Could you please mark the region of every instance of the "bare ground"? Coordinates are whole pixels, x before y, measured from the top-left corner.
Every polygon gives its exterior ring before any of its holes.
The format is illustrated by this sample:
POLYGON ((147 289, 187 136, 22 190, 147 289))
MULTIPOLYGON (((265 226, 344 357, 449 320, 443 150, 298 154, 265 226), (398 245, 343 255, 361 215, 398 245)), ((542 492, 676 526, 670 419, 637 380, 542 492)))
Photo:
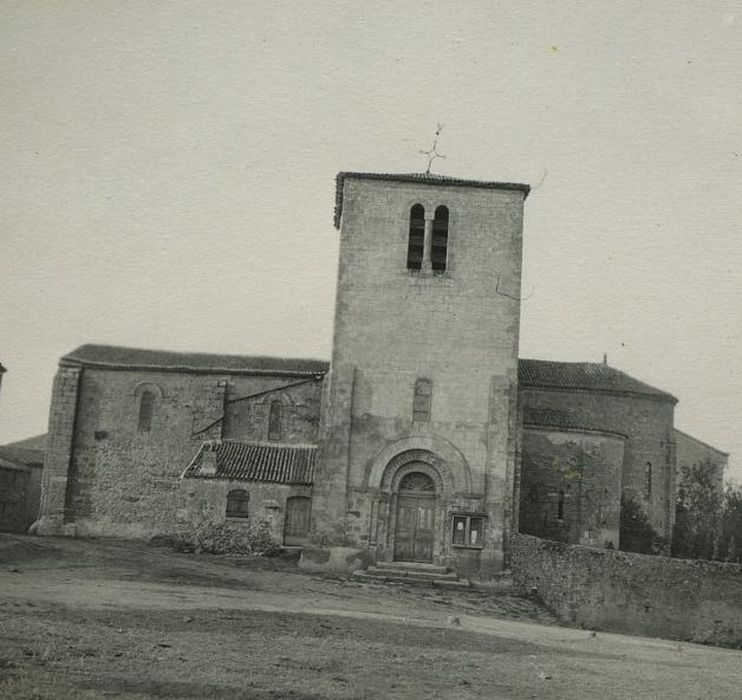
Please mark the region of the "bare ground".
POLYGON ((565 628, 537 603, 503 590, 446 592, 428 588, 360 583, 346 579, 299 574, 294 562, 277 559, 237 561, 208 556, 181 555, 135 542, 69 540, 1 535, 0 540, 0 698, 457 698, 738 698, 742 696, 742 654, 738 651, 565 628))

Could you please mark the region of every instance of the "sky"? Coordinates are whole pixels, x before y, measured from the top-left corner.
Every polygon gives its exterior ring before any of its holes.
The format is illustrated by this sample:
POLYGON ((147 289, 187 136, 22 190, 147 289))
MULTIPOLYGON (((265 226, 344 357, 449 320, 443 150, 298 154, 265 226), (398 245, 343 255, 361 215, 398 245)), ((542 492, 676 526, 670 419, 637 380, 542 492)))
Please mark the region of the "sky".
POLYGON ((729 475, 742 482, 742 89, 742 4, 709 2, 386 2, 80 2, 5 2, 0 5, 0 358, 7 370, 0 395, 0 444, 46 431, 51 384, 59 357, 85 342, 188 351, 330 358, 339 235, 331 224, 337 171, 422 172, 437 124, 443 125, 434 172, 465 178, 525 182, 534 186, 525 208, 521 357, 573 361, 603 361, 678 397, 675 426, 731 454, 729 475))

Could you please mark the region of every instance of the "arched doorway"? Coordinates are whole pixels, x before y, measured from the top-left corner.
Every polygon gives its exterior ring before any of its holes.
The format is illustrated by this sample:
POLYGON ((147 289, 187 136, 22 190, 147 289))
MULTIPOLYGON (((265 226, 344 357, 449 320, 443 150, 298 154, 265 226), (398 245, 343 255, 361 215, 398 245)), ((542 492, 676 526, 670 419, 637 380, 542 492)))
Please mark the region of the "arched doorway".
POLYGON ((404 476, 399 483, 394 544, 394 560, 399 561, 422 562, 432 562, 435 542, 435 510, 436 500, 435 485, 433 479, 423 472, 411 471, 404 476))

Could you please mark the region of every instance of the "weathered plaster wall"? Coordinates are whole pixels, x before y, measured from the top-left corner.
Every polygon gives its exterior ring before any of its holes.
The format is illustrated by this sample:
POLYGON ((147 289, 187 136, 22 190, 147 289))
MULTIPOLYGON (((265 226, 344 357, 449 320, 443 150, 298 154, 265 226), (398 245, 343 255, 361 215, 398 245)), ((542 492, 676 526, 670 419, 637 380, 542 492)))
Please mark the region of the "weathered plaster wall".
POLYGON ((584 428, 590 430, 615 432, 627 436, 624 448, 622 479, 622 492, 634 498, 645 510, 658 534, 669 537, 674 519, 675 468, 675 443, 673 427, 674 402, 642 395, 561 389, 522 387, 520 391, 524 425, 584 428), (647 468, 650 464, 652 471, 651 491, 647 490, 647 468))
POLYGON ((516 584, 525 592, 534 592, 564 620, 594 629, 677 639, 742 648, 742 565, 696 560, 683 560, 564 544, 515 533, 511 541, 511 567, 516 584))
MULTIPOLYGON (((202 440, 224 436, 263 441, 267 439, 268 399, 277 397, 283 402, 281 442, 316 442, 320 382, 311 382, 256 400, 230 404, 229 400, 298 382, 297 377, 222 375, 180 372, 94 369, 87 368, 82 371, 76 405, 63 405, 72 418, 60 425, 65 430, 74 423, 74 439, 67 450, 69 467, 66 473, 64 519, 74 534, 137 537, 170 531, 174 526, 179 476, 193 457, 202 440), (145 388, 156 392, 151 430, 139 430, 139 401, 145 388), (226 410, 226 420, 204 429, 219 418, 226 410)), ((50 431, 50 445, 61 443, 60 429, 50 431)), ((51 457, 62 475, 62 457, 51 457)), ((58 403, 53 402, 52 415, 59 410, 58 403)))
POLYGON ((375 491, 381 484, 369 481, 375 458, 386 446, 412 436, 445 442, 459 452, 471 475, 471 492, 456 495, 476 502, 476 510, 488 515, 484 557, 493 569, 502 565, 503 542, 510 519, 515 449, 515 430, 523 192, 362 180, 345 179, 332 367, 335 374, 330 400, 350 401, 350 416, 329 407, 329 416, 339 424, 328 424, 325 451, 339 456, 335 461, 325 462, 323 480, 338 485, 322 502, 348 499, 348 488, 357 490, 347 508, 360 522, 340 538, 331 518, 324 518, 325 507, 317 503, 317 535, 337 545, 367 544, 375 491), (430 217, 439 204, 449 207, 448 267, 444 274, 406 269, 410 208, 420 202, 430 217), (413 394, 416 381, 422 377, 432 382, 432 407, 430 421, 413 421, 413 394), (347 473, 347 483, 341 483, 341 474, 347 473))
POLYGON ((520 532, 565 542, 619 548, 621 481, 625 438, 603 433, 528 427, 523 430, 519 518, 520 532))

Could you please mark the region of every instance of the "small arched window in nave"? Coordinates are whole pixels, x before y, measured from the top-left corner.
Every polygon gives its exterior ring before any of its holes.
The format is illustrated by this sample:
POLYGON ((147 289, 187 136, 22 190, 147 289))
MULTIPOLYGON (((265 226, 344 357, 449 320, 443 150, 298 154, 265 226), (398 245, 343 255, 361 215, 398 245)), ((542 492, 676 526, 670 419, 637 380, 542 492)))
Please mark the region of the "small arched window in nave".
POLYGON ((282 425, 282 403, 278 400, 272 400, 269 407, 268 426, 268 439, 271 441, 278 441, 281 439, 282 425))
POLYGON ((138 430, 141 432, 148 432, 151 430, 154 411, 155 399, 155 393, 149 390, 146 390, 142 392, 140 399, 138 422, 138 430))

